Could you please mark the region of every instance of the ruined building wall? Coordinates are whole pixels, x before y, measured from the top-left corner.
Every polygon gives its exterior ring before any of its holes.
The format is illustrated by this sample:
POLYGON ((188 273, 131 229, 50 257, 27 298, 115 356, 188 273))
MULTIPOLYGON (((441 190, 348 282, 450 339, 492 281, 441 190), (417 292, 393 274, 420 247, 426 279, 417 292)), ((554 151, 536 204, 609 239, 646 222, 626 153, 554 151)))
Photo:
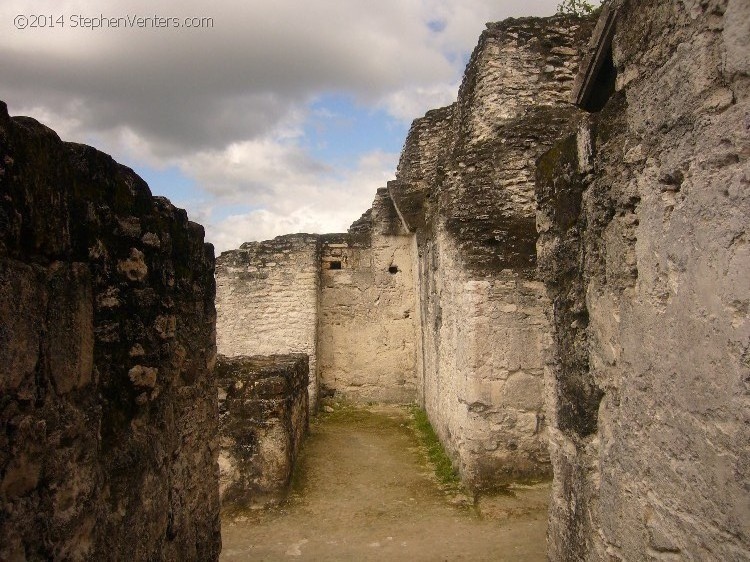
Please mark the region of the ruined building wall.
POLYGON ((555 470, 549 537, 551 560, 746 560, 750 558, 748 490, 749 473, 748 446, 750 358, 750 252, 747 238, 750 196, 750 4, 741 0, 694 2, 618 2, 613 47, 617 92, 577 137, 568 138, 539 161, 540 266, 554 303, 555 351, 550 369, 551 454, 555 470))
POLYGON ((308 356, 303 354, 290 355, 218 357, 216 368, 219 399, 219 429, 221 445, 219 458, 222 511, 278 504, 286 495, 301 446, 308 429, 309 414, 308 381, 309 367, 308 356))
POLYGON ((302 352, 310 356, 310 410, 315 411, 320 385, 325 393, 337 393, 355 401, 413 402, 415 393, 416 337, 414 283, 411 265, 412 236, 406 231, 385 190, 379 190, 371 209, 344 234, 322 235, 297 234, 278 237, 271 241, 244 243, 240 249, 222 253, 217 260, 217 344, 220 353, 227 356, 302 352))
POLYGON ((217 258, 216 267, 217 293, 216 303, 217 315, 217 347, 220 354, 229 356, 305 353, 310 357, 309 395, 311 412, 317 409, 318 383, 318 310, 320 250, 318 237, 314 235, 295 234, 278 237, 270 241, 245 243, 237 250, 224 252, 217 258))
POLYGON ((153 198, 146 184, 134 173, 91 147, 61 142, 54 132, 28 117, 9 118, 5 104, 0 102, 0 407, 0 560, 101 560, 106 559, 217 560, 220 546, 216 427, 217 407, 213 367, 215 362, 213 248, 203 243, 203 229, 163 198, 153 198))
POLYGON ((416 337, 414 281, 412 269, 412 237, 404 227, 386 191, 382 189, 378 193, 372 207, 365 239, 358 235, 328 236, 323 238, 321 281, 319 339, 319 359, 322 385, 351 400, 405 403, 414 402, 416 390, 416 337))
POLYGON ((469 62, 456 105, 430 113, 412 125, 395 180, 388 189, 411 229, 417 230, 422 362, 419 395, 436 430, 469 485, 476 488, 493 487, 518 476, 542 476, 550 473, 543 402, 544 349, 549 341, 543 285, 535 279, 535 239, 534 160, 569 127, 574 114, 567 102, 575 70, 593 24, 588 20, 561 17, 544 19, 532 18, 489 24, 469 62))

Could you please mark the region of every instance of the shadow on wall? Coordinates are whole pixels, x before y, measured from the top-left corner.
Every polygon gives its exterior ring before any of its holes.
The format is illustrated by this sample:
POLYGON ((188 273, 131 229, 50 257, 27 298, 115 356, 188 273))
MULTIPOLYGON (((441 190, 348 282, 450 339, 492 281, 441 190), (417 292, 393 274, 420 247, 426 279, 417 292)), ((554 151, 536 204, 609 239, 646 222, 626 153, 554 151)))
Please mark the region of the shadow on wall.
POLYGON ((0 279, 0 476, 0 560, 104 559, 217 560, 220 548, 219 498, 216 477, 216 389, 212 368, 215 354, 213 248, 204 244, 204 230, 163 198, 153 198, 146 184, 132 171, 89 146, 62 142, 53 131, 27 117, 9 117, 4 103, 0 102, 0 279))

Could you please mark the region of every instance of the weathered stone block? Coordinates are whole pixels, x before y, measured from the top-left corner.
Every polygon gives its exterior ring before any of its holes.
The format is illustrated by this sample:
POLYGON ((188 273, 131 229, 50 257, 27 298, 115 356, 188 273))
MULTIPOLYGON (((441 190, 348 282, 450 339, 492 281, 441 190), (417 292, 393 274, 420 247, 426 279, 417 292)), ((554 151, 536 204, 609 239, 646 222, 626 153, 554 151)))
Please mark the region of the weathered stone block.
POLYGON ((297 456, 308 427, 309 406, 307 389, 308 385, 309 361, 307 356, 302 354, 287 355, 219 357, 216 366, 219 400, 221 448, 220 457, 220 489, 223 510, 278 502, 286 493, 297 456))

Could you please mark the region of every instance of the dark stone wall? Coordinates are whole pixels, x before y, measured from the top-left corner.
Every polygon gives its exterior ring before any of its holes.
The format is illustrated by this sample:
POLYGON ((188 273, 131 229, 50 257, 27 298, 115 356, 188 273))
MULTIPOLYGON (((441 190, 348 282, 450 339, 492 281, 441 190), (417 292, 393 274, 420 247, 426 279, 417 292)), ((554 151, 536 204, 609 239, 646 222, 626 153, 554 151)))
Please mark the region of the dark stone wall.
POLYGON ((578 114, 567 102, 573 79, 593 26, 591 18, 559 17, 510 19, 487 25, 466 69, 454 114, 454 140, 439 191, 439 207, 448 231, 456 241, 464 264, 474 277, 496 274, 504 269, 511 269, 528 278, 534 278, 536 261, 535 240, 534 161, 573 125, 578 114))
MULTIPOLYGON (((554 396, 546 405, 551 426, 576 437, 588 436, 597 431, 598 409, 602 394, 589 368, 588 337, 589 312, 586 303, 584 273, 586 218, 582 212, 583 194, 588 186, 586 175, 579 168, 579 155, 576 135, 572 135, 559 142, 537 162, 537 197, 540 232, 538 243, 539 275, 546 284, 552 307, 549 313, 554 344, 549 368, 555 374, 545 380, 548 394, 554 396)), ((590 516, 588 501, 593 494, 586 477, 587 463, 568 460, 554 464, 554 477, 558 485, 559 501, 551 503, 550 520, 565 521, 565 525, 553 526, 550 534, 556 545, 555 552, 564 552, 569 560, 585 560, 587 551, 587 520, 590 516)), ((551 452, 553 462, 557 460, 554 446, 551 452)))
POLYGON ((132 171, 89 146, 61 142, 54 132, 28 117, 9 118, 5 104, 0 103, 0 421, 0 560, 122 559, 150 560, 217 560, 220 544, 216 427, 217 409, 213 367, 215 358, 213 248, 203 243, 203 229, 163 198, 153 198, 146 184, 132 171))
POLYGON ((220 456, 222 509, 227 510, 277 503, 286 493, 303 439, 308 430, 309 404, 307 391, 309 366, 308 356, 303 354, 219 357, 216 368, 219 393, 221 452, 220 456))

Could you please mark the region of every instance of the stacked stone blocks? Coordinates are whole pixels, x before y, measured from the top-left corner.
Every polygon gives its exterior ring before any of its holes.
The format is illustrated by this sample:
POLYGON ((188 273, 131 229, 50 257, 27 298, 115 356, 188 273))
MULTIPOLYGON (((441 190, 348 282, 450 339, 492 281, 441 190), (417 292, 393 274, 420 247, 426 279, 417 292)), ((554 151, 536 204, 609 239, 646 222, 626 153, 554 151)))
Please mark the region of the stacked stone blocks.
POLYGON ((219 396, 219 428, 221 441, 220 466, 220 487, 223 510, 233 510, 277 503, 284 497, 291 479, 295 463, 308 428, 309 417, 308 386, 309 361, 307 356, 302 354, 287 355, 219 357, 216 368, 219 396))

